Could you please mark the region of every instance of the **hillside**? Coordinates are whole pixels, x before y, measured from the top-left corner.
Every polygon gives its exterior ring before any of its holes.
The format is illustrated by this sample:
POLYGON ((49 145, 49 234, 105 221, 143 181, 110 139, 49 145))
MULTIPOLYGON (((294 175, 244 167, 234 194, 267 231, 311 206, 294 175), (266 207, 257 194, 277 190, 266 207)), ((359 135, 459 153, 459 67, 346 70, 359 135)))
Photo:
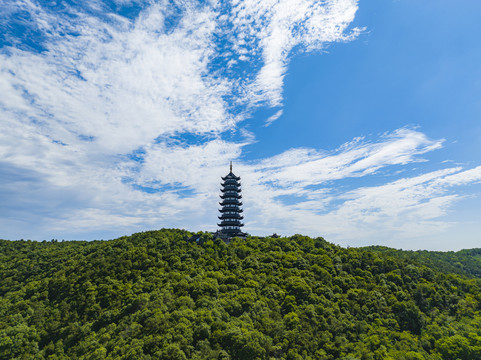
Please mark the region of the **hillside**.
POLYGON ((228 244, 212 240, 210 234, 202 233, 198 241, 192 241, 190 232, 164 229, 136 234, 110 241, 64 242, 0 241, 0 359, 321 359, 481 359, 481 279, 443 272, 440 267, 430 268, 397 252, 337 247, 320 238, 313 239, 298 235, 288 238, 259 238, 237 239, 228 244))
POLYGON ((399 250, 381 246, 373 246, 364 248, 365 249, 385 254, 412 262, 423 264, 437 270, 448 273, 454 273, 481 278, 481 248, 461 250, 457 252, 451 251, 446 252, 421 250, 413 251, 399 250))

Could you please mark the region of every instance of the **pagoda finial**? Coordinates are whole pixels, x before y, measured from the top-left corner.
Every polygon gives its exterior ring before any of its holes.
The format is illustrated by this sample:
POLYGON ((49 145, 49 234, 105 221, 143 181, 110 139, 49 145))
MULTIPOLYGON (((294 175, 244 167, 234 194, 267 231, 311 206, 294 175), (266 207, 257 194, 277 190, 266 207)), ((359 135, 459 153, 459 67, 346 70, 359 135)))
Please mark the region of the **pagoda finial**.
POLYGON ((232 172, 232 161, 230 161, 230 172, 232 172))

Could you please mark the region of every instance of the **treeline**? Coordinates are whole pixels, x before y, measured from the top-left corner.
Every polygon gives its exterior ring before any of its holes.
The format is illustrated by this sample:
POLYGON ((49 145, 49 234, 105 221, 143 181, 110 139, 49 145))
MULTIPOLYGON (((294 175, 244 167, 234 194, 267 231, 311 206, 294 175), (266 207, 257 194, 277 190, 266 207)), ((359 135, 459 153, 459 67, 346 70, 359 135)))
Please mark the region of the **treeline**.
POLYGON ((408 261, 423 264, 443 272, 461 274, 481 278, 481 248, 469 249, 461 250, 456 252, 452 251, 445 252, 420 250, 416 251, 404 250, 399 250, 381 246, 373 246, 369 247, 365 247, 364 249, 386 254, 397 258, 404 259, 408 261))
POLYGON ((191 234, 185 231, 164 229, 136 234, 110 241, 64 242, 0 241, 0 359, 283 359, 397 359, 481 359, 481 280, 457 274, 445 273, 391 253, 335 246, 320 238, 314 239, 298 235, 287 238, 261 238, 235 239, 228 244, 212 238, 208 233, 191 234))

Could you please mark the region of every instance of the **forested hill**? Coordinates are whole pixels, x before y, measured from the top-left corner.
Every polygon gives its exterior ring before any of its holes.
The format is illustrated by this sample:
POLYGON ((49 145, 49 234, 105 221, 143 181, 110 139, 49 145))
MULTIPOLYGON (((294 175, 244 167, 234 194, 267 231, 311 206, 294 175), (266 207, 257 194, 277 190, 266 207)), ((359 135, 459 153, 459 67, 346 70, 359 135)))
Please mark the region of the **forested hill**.
POLYGON ((412 262, 423 264, 432 268, 448 273, 454 273, 481 278, 481 249, 479 248, 462 250, 457 252, 450 251, 446 252, 421 250, 413 251, 399 250, 381 246, 364 247, 363 249, 375 251, 376 252, 385 254, 412 262))
POLYGON ((165 229, 135 234, 110 241, 64 242, 0 241, 0 359, 305 359, 454 359, 481 359, 481 279, 463 275, 445 273, 394 252, 371 249, 342 248, 331 244, 321 238, 313 239, 298 235, 288 238, 260 238, 236 239, 228 244, 213 239, 206 232, 195 241, 187 231, 165 229))

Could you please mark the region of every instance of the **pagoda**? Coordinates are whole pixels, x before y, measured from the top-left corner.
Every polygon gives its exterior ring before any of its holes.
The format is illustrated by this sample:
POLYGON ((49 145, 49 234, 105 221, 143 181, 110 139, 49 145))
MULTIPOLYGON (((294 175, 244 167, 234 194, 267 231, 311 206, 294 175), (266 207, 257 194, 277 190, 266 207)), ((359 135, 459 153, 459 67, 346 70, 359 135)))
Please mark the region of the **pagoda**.
POLYGON ((218 233, 220 238, 229 239, 233 237, 241 237, 243 238, 247 235, 241 231, 241 227, 245 225, 240 221, 244 218, 241 214, 243 211, 241 207, 243 203, 239 200, 242 198, 241 191, 241 185, 240 180, 241 178, 233 174, 232 169, 232 161, 230 164, 230 172, 224 177, 220 178, 224 181, 221 184, 221 196, 222 202, 218 203, 223 207, 218 211, 222 214, 218 217, 221 221, 218 225, 221 229, 218 233))

